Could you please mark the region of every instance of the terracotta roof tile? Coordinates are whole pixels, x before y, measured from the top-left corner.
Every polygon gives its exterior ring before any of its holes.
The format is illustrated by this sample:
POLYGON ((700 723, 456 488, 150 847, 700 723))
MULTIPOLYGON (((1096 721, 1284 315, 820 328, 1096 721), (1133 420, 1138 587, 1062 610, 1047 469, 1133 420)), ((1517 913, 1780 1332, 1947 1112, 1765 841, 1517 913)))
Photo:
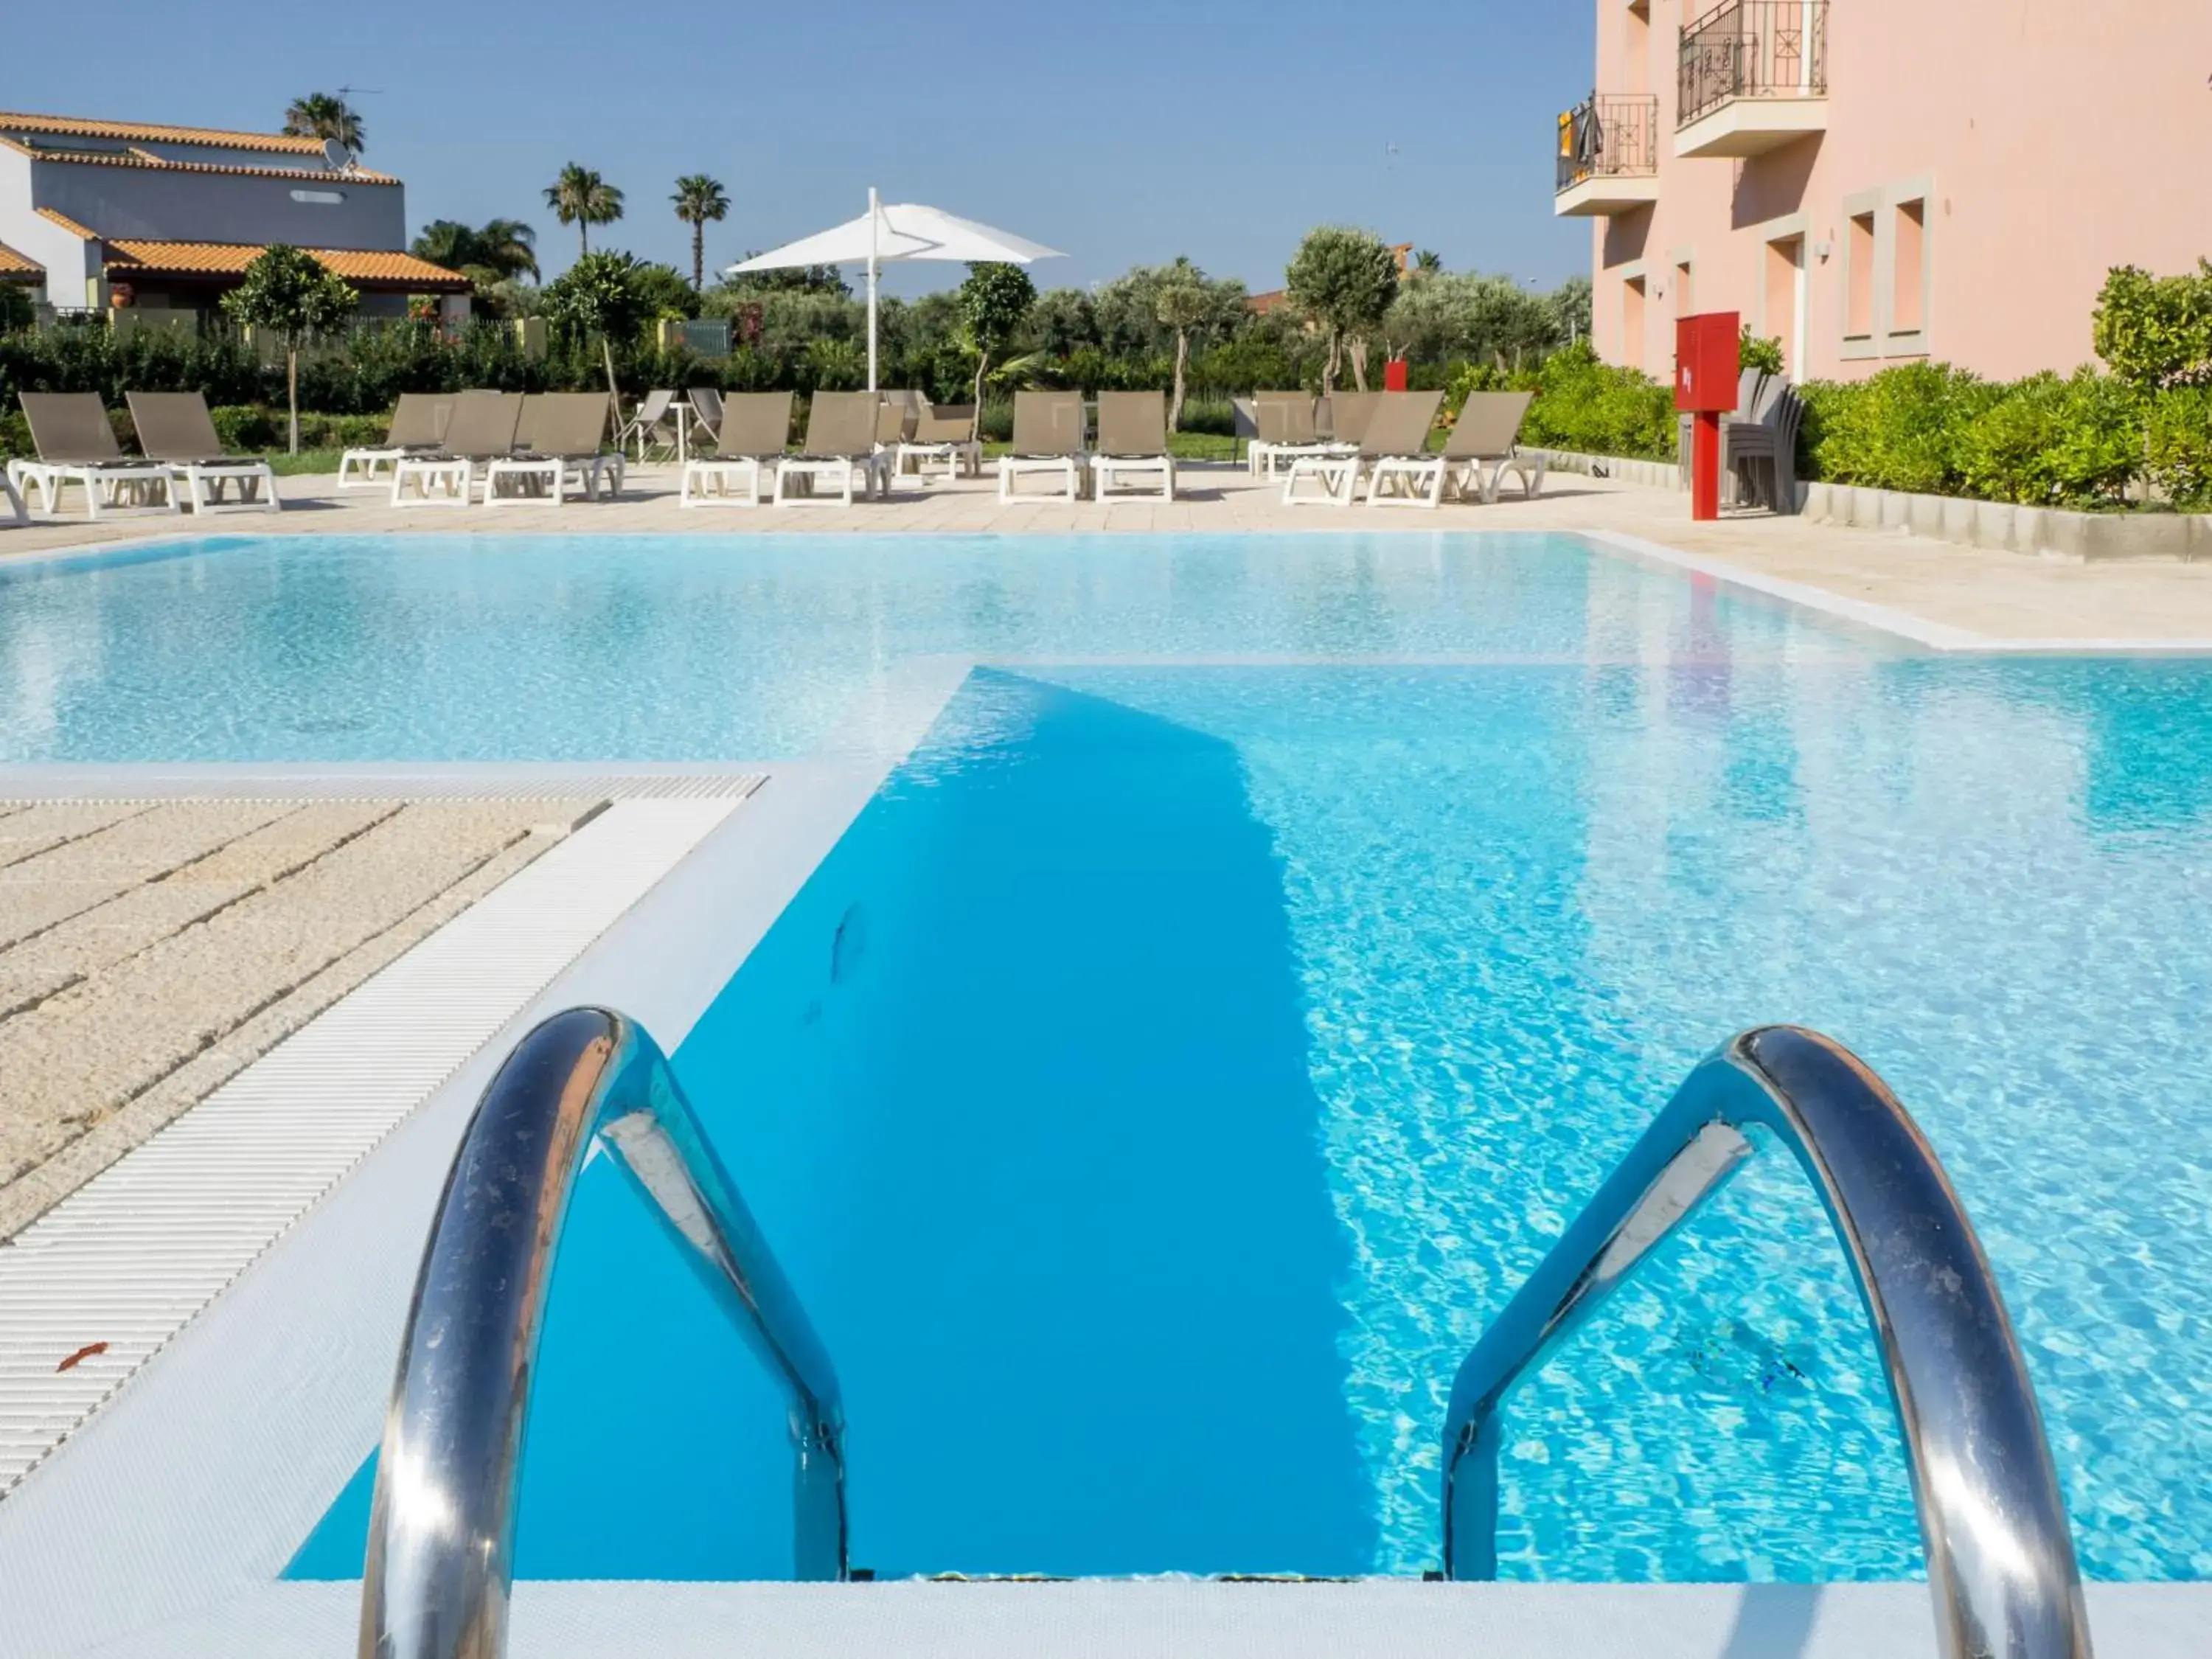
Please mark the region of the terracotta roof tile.
POLYGON ((319 166, 313 168, 169 161, 142 151, 63 151, 35 149, 15 143, 0 134, 0 145, 30 155, 40 161, 54 164, 103 166, 203 174, 223 174, 305 180, 335 185, 398 185, 397 178, 356 166, 342 172, 319 166))
POLYGON ((168 142, 204 144, 268 152, 319 156, 322 141, 308 137, 105 120, 0 111, 0 131, 56 136, 113 139, 126 142, 168 142))
MULTIPOLYGON (((264 250, 259 246, 106 238, 110 275, 222 276, 239 274, 264 250)), ((468 278, 402 252, 309 249, 312 255, 348 282, 389 287, 406 286, 421 292, 467 290, 468 278)))
POLYGON ((0 244, 0 280, 18 280, 44 276, 44 267, 4 244, 0 244))
POLYGON ((98 240, 97 234, 75 221, 51 208, 40 207, 35 210, 38 215, 85 240, 98 240))

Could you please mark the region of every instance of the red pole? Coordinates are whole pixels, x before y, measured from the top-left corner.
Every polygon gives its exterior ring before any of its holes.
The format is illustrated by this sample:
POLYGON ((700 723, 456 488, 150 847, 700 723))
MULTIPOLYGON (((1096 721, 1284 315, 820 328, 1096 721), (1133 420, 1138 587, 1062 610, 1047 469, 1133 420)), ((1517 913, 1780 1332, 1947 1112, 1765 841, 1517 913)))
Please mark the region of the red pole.
POLYGON ((1694 416, 1692 449, 1692 520, 1712 520, 1719 518, 1721 415, 1716 411, 1698 411, 1694 416))

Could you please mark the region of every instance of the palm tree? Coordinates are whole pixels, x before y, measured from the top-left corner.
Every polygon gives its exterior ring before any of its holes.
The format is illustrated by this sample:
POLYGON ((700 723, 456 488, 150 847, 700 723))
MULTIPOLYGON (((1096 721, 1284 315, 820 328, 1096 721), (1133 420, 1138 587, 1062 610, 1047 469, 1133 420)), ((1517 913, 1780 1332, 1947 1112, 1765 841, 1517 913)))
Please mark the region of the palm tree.
POLYGON ((703 289, 703 226, 706 222, 725 220, 731 203, 720 182, 704 174, 679 177, 672 199, 678 219, 692 227, 692 282, 695 290, 703 289))
POLYGON ((495 219, 478 229, 456 221, 437 220, 426 224, 410 247, 414 257, 467 276, 478 297, 489 298, 494 289, 526 272, 534 279, 539 272, 534 253, 534 232, 529 225, 516 220, 495 219))
POLYGON ((365 149, 364 131, 359 116, 339 96, 318 93, 295 99, 286 110, 283 131, 288 135, 338 141, 357 155, 365 149))
POLYGON ((540 274, 534 250, 535 229, 526 222, 511 219, 493 219, 477 231, 478 262, 495 270, 501 279, 511 279, 526 274, 535 281, 540 274))
POLYGON ((623 191, 605 182, 599 173, 572 162, 563 167, 556 184, 544 191, 545 202, 562 225, 576 224, 580 236, 580 252, 588 252, 588 227, 614 222, 623 216, 623 191))

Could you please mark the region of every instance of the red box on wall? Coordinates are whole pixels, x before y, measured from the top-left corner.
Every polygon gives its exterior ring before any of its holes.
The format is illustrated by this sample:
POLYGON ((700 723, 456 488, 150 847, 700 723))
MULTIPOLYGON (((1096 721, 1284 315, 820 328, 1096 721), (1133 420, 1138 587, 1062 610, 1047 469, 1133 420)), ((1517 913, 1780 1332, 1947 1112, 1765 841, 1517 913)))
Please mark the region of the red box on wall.
POLYGON ((1675 394, 1676 410, 1684 412, 1727 413, 1735 409, 1741 367, 1740 356, 1741 327, 1739 313, 1727 312, 1686 316, 1677 319, 1675 394))

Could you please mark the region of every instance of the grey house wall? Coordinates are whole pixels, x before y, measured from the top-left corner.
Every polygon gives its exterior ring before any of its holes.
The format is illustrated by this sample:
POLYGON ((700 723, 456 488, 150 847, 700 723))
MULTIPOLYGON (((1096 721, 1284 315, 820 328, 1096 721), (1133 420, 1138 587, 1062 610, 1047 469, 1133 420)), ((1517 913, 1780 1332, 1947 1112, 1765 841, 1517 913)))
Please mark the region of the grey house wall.
POLYGON ((293 179, 71 164, 40 158, 32 162, 33 206, 51 208, 105 237, 262 245, 276 242, 323 249, 400 251, 406 246, 404 188, 397 184, 367 184, 339 175, 293 179), (294 193, 340 197, 336 203, 297 201, 294 193))

